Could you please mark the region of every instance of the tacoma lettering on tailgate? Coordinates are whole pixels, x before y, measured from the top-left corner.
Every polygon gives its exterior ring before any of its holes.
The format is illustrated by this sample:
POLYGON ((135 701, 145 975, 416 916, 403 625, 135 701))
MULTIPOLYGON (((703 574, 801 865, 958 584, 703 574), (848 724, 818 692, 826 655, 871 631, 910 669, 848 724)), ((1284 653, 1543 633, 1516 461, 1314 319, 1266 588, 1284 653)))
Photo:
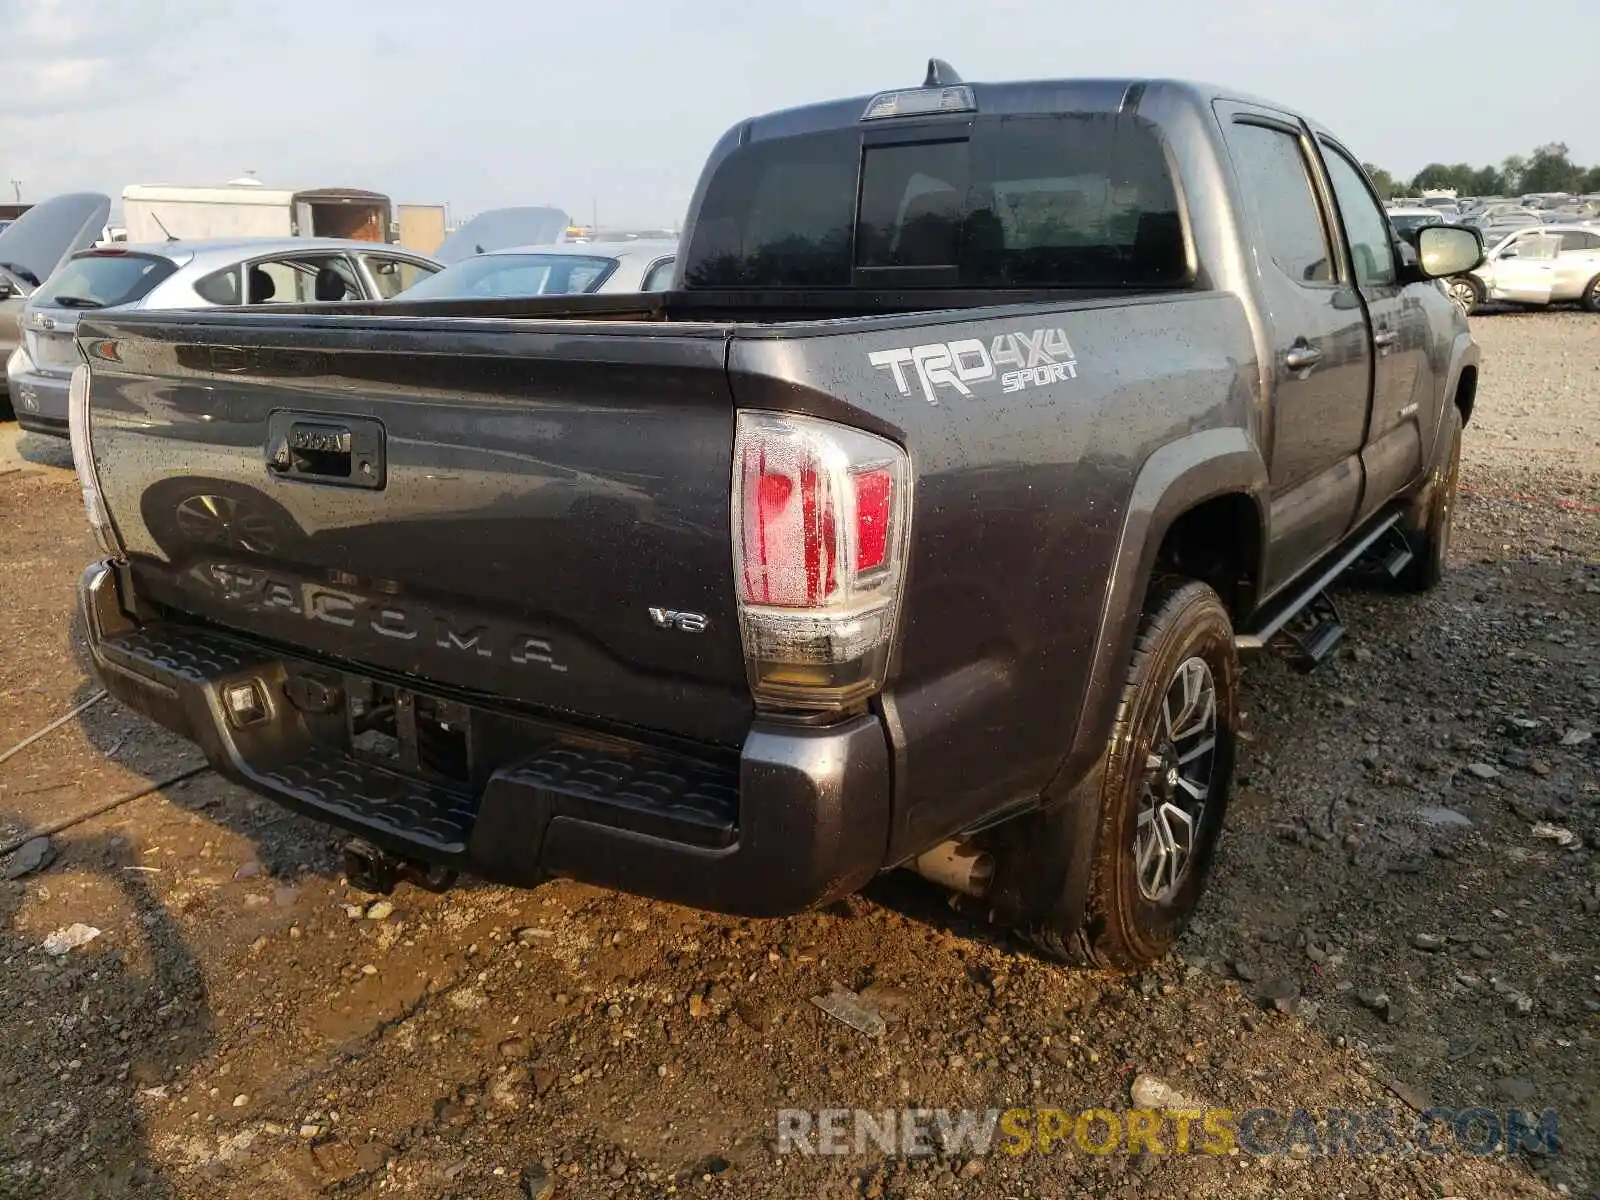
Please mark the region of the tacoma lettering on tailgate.
POLYGON ((488 619, 457 617, 436 613, 424 606, 403 603, 393 597, 375 598, 307 581, 276 578, 256 568, 211 563, 208 574, 221 599, 254 612, 276 612, 343 628, 359 628, 395 642, 413 642, 420 638, 439 651, 499 660, 564 673, 569 667, 557 659, 550 640, 488 619))

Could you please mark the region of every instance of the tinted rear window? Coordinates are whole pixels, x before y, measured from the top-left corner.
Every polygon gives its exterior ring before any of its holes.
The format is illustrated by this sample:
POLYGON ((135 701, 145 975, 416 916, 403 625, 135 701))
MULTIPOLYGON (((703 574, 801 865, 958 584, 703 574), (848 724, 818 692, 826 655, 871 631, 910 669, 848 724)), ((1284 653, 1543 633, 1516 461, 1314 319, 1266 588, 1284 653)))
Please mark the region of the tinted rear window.
POLYGON ((1181 217, 1168 163, 1153 125, 1123 114, 1066 114, 1050 116, 979 118, 948 133, 909 130, 901 140, 878 129, 852 129, 751 143, 727 156, 709 182, 686 257, 685 282, 690 287, 1073 286, 1172 286, 1188 281, 1189 271, 1181 217))
POLYGON ((595 291, 616 268, 617 260, 609 257, 570 255, 497 253, 464 260, 418 282, 403 293, 406 299, 514 298, 582 293, 595 291))
POLYGON ((90 254, 72 259, 34 294, 34 302, 64 307, 101 308, 131 303, 145 296, 158 284, 176 271, 175 265, 166 258, 133 254, 90 254))

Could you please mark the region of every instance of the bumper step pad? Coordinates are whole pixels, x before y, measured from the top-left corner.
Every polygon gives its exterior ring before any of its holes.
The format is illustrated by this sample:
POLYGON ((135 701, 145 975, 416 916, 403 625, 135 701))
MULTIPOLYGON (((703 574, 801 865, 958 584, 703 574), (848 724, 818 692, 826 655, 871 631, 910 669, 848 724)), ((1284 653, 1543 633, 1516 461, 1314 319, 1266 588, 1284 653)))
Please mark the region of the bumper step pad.
POLYGON ((331 749, 315 746, 295 762, 269 770, 245 770, 270 789, 334 817, 346 828, 358 827, 374 834, 385 834, 430 852, 430 857, 454 857, 464 854, 477 813, 476 800, 432 783, 414 780, 372 767, 331 749))
POLYGON ((731 845, 737 836, 738 780, 735 772, 666 761, 647 755, 623 755, 567 744, 552 745, 506 773, 508 781, 556 794, 600 813, 610 808, 612 820, 620 826, 715 846, 731 845))

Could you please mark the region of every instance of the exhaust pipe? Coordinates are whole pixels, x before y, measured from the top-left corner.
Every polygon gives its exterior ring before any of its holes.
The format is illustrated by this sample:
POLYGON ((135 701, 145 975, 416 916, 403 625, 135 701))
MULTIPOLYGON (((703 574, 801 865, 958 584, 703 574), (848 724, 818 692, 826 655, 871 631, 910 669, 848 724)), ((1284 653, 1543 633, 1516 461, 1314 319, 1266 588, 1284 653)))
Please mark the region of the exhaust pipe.
POLYGON ((950 840, 936 846, 915 858, 910 865, 916 873, 936 884, 973 897, 982 897, 987 891, 994 877, 994 856, 965 842, 950 840))

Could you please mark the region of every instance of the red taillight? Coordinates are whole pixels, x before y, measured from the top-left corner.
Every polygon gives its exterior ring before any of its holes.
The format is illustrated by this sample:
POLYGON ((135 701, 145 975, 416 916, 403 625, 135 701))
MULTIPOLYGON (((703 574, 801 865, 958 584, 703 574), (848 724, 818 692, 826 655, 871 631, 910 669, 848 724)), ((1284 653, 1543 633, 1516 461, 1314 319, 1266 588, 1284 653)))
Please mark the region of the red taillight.
MULTIPOLYGON (((831 466, 810 458, 777 466, 767 460, 766 447, 755 448, 755 461, 742 463, 743 486, 747 489, 741 535, 743 596, 748 602, 786 607, 817 607, 839 590, 841 558, 852 550, 840 542, 841 521, 852 517, 835 511, 841 498, 828 475, 831 466)), ((845 498, 853 508, 853 570, 856 575, 882 568, 887 560, 893 513, 893 474, 887 466, 848 472, 849 490, 845 498)))
POLYGON ((832 497, 815 462, 768 464, 764 450, 757 450, 754 462, 743 463, 744 486, 747 490, 741 534, 743 597, 752 603, 789 607, 812 607, 824 602, 836 585, 836 522, 832 497))
POLYGON ((857 472, 853 477, 856 506, 857 551, 856 568, 859 573, 883 567, 887 557, 889 534, 893 516, 892 505, 892 475, 886 467, 857 472))
POLYGON ((742 631, 756 699, 798 707, 838 709, 881 687, 902 584, 910 476, 905 450, 878 437, 829 422, 791 415, 740 413, 734 477, 734 558, 742 631))

